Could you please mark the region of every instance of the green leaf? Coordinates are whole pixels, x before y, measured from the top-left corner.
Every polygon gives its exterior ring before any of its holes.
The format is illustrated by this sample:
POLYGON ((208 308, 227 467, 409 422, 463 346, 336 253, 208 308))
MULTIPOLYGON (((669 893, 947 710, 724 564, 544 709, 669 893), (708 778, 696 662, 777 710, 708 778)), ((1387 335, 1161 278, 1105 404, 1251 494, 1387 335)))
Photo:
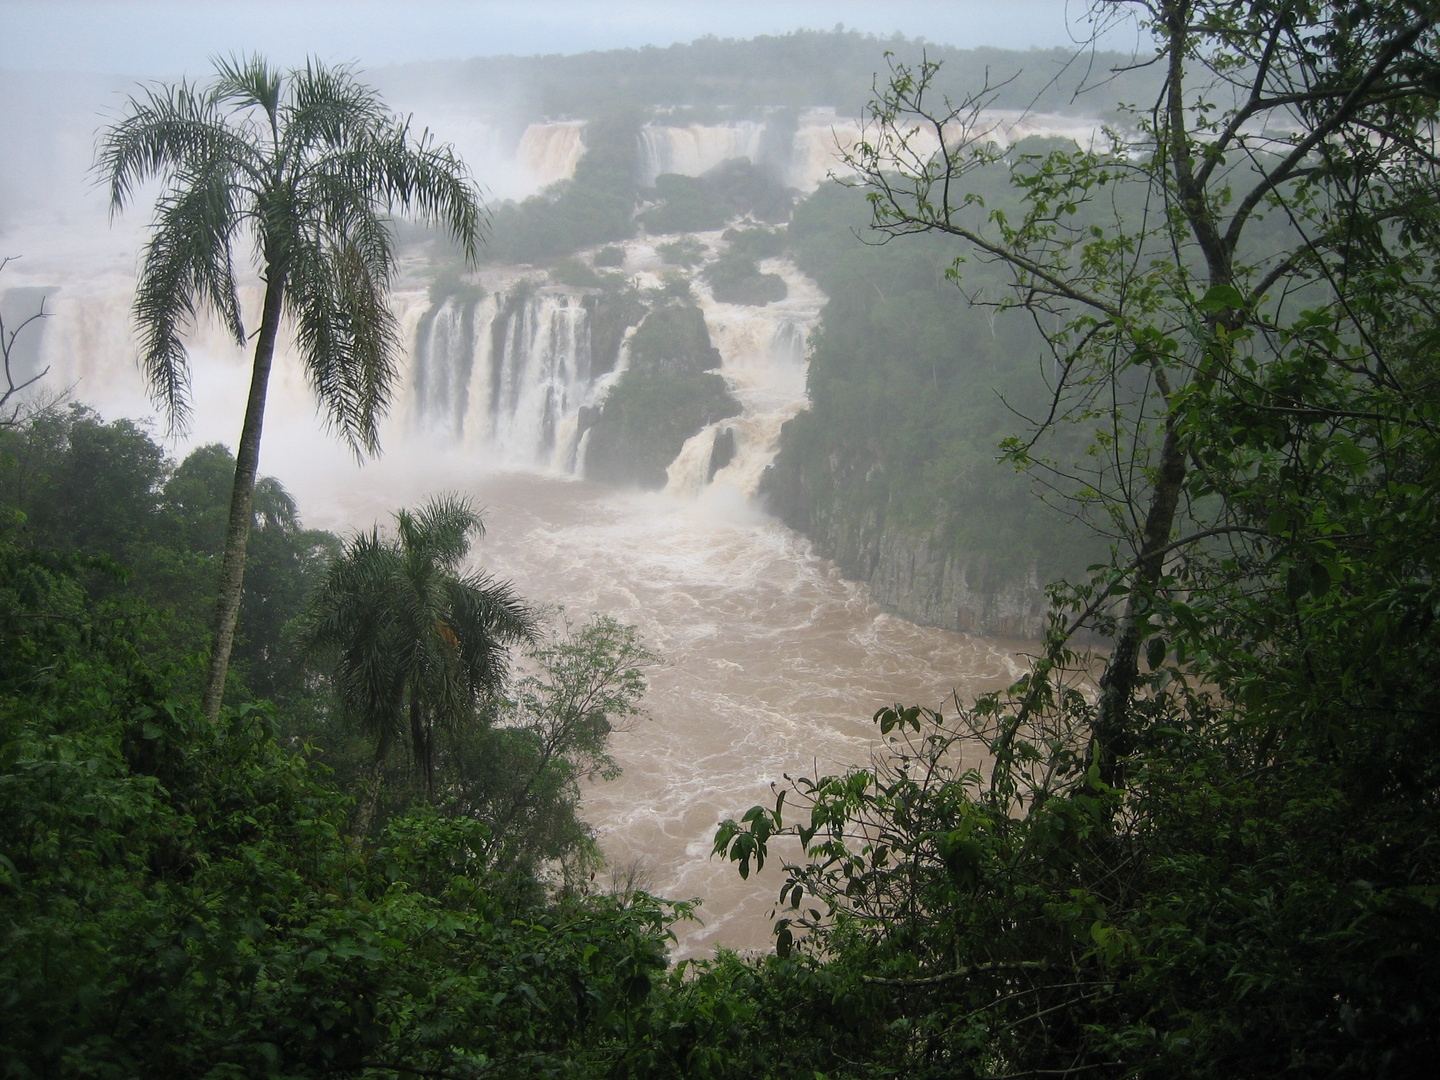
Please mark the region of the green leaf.
POLYGON ((1205 295, 1197 303, 1197 308, 1204 312, 1217 312, 1229 309, 1239 309, 1244 307, 1245 299, 1238 289, 1229 285, 1216 285, 1209 289, 1205 295))
POLYGON ((1146 658, 1149 669, 1153 671, 1157 669, 1163 664, 1167 651, 1167 644, 1163 637, 1157 635, 1149 639, 1146 648, 1146 658))
POLYGON ((793 932, 789 929, 789 919, 783 919, 777 922, 775 931, 776 937, 776 957, 785 958, 792 953, 794 940, 793 932))

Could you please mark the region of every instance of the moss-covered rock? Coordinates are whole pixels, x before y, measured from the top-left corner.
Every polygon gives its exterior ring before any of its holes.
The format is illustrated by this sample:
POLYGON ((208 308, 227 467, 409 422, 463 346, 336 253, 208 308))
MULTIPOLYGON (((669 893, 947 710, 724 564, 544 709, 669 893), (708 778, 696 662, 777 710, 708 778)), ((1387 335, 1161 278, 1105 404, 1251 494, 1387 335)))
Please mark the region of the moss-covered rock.
POLYGON ((665 487, 668 468, 686 441, 709 424, 739 414, 741 406, 729 393, 723 379, 713 372, 633 369, 625 373, 597 411, 581 417, 581 425, 589 428, 583 470, 587 478, 618 485, 634 485, 651 490, 665 487))
POLYGON ((608 290, 587 296, 582 301, 587 312, 590 335, 592 374, 597 376, 614 370, 625 334, 640 323, 648 311, 648 307, 635 290, 627 289, 608 290))
POLYGON ((719 368, 721 361, 720 353, 712 344, 703 314, 697 307, 683 305, 672 305, 650 313, 638 327, 631 341, 631 366, 634 371, 655 372, 698 373, 719 368))
POLYGON ((761 273, 755 258, 741 251, 733 251, 710 265, 706 273, 715 299, 726 303, 759 306, 787 298, 788 288, 780 275, 761 273))
POLYGON ((583 470, 586 477, 614 484, 656 489, 665 487, 667 469, 687 440, 708 425, 742 412, 739 403, 730 395, 723 379, 712 371, 722 362, 719 352, 713 345, 701 311, 693 306, 672 305, 647 314, 630 341, 630 367, 598 408, 583 410, 579 425, 587 437, 583 470))

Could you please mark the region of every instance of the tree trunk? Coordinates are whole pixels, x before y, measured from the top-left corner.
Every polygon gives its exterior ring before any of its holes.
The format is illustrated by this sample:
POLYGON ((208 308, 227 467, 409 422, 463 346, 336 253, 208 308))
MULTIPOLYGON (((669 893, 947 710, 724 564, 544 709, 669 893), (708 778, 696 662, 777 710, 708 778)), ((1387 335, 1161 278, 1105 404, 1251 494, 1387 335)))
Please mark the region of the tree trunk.
POLYGON ((379 759, 368 767, 362 800, 358 805, 352 836, 358 841, 362 841, 367 837, 372 823, 384 777, 379 759))
POLYGON ((1138 671, 1140 647, 1146 637, 1153 590, 1161 576, 1181 492, 1187 471, 1184 451, 1172 416, 1166 425, 1157 476, 1145 522, 1136 569, 1112 653, 1100 681, 1100 695, 1089 751, 1090 762, 1099 764, 1099 780, 1108 786, 1118 786, 1123 779, 1122 759, 1131 752, 1133 741, 1129 713, 1138 671))
POLYGON ((283 305, 284 274, 274 271, 267 282, 261 323, 256 344, 246 411, 236 455, 236 470, 214 619, 208 681, 204 701, 204 712, 211 724, 218 721, 242 596, 247 543, 253 520, 253 502, 268 383, 283 305))

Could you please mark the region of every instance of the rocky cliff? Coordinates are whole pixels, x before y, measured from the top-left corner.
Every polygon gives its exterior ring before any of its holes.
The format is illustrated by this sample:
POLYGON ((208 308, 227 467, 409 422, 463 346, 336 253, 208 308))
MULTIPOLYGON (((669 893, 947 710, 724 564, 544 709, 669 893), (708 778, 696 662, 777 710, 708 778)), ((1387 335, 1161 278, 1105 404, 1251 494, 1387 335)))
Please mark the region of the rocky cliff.
POLYGON ((1034 563, 998 567, 988 554, 974 554, 957 545, 945 523, 953 511, 937 505, 928 523, 899 512, 893 505, 879 460, 860 460, 833 453, 822 460, 806 460, 794 439, 781 442, 784 448, 765 475, 760 489, 768 509, 792 528, 810 538, 819 554, 834 561, 845 577, 866 583, 874 601, 887 611, 915 622, 982 636, 1039 638, 1046 630, 1048 607, 1042 577, 1034 563))
POLYGON ((599 407, 582 410, 579 421, 585 436, 584 473, 588 478, 614 484, 659 489, 667 484, 667 470, 687 440, 708 425, 742 412, 715 369, 722 363, 720 353, 713 345, 702 313, 698 308, 677 304, 651 312, 637 328, 630 341, 630 366, 599 407))

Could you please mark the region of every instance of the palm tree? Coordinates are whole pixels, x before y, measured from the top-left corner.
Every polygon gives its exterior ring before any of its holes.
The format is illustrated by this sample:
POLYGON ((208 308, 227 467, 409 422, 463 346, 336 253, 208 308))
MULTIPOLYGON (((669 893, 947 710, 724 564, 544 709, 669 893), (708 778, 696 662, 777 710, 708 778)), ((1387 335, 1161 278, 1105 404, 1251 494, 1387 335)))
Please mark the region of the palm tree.
POLYGON ((215 618, 205 712, 217 720, 238 615, 269 374, 282 315, 290 319, 309 381, 330 423, 359 456, 377 451, 377 423, 386 411, 397 372, 398 329, 386 302, 395 267, 389 211, 402 208, 446 229, 473 261, 484 216, 474 180, 453 151, 388 113, 374 91, 355 80, 350 70, 311 63, 285 74, 256 57, 217 62, 217 76, 208 87, 159 84, 129 99, 124 116, 101 135, 95 169, 109 190, 112 214, 124 210, 143 181, 163 181, 133 309, 142 341, 140 361, 154 397, 176 431, 184 431, 189 417, 189 365, 181 333, 204 309, 213 312, 242 346, 248 340, 238 300, 233 250, 237 241, 249 240, 265 291, 255 343, 251 384, 240 438, 215 618))
POLYGON ((454 728, 474 719, 479 707, 502 688, 507 672, 507 646, 532 641, 536 631, 531 611, 508 586, 479 573, 461 573, 473 537, 483 535, 483 519, 468 500, 447 496, 433 499, 416 511, 395 512, 395 537, 382 536, 377 528, 352 537, 331 564, 303 619, 301 636, 311 654, 329 660, 343 715, 375 742, 375 763, 383 762, 397 742, 409 741, 416 767, 433 795, 436 729, 454 728))

